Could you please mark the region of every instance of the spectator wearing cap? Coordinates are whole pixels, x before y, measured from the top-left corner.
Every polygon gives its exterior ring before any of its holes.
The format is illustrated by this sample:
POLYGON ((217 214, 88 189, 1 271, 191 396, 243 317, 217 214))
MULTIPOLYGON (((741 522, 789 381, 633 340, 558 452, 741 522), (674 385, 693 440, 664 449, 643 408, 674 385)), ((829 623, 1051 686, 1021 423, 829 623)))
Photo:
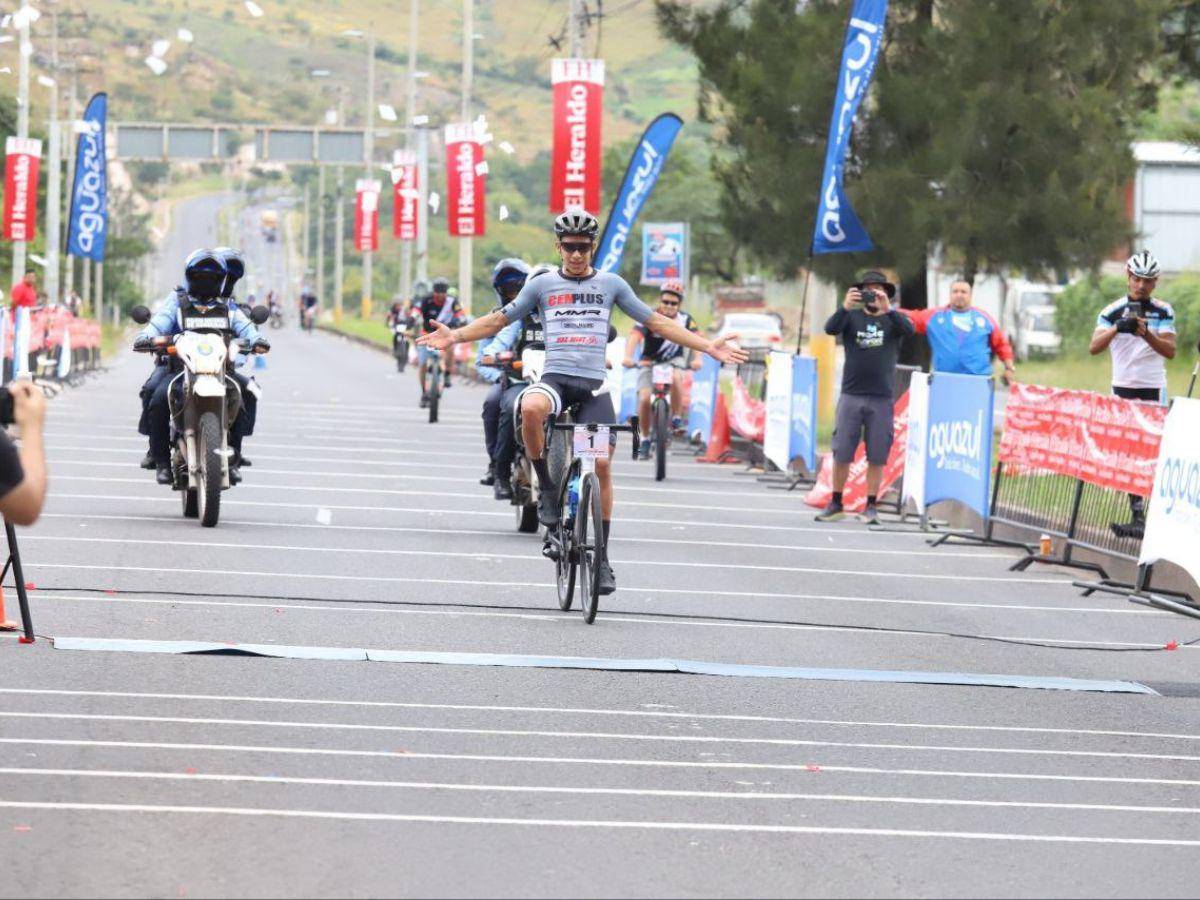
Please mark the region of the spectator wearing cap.
POLYGON ((947 306, 916 310, 899 310, 912 321, 916 333, 926 337, 932 353, 932 372, 991 376, 993 354, 1003 362, 1006 376, 1012 379, 1015 375, 1014 355, 1010 341, 994 318, 985 311, 972 305, 972 286, 965 279, 952 282, 947 306))
POLYGON ((851 464, 860 443, 865 443, 867 462, 867 504, 861 518, 868 523, 878 522, 877 499, 883 472, 893 441, 893 405, 894 373, 902 341, 914 333, 914 324, 905 316, 890 307, 896 293, 896 286, 878 271, 868 271, 847 291, 842 305, 825 324, 825 333, 842 338, 845 355, 841 396, 838 403, 832 444, 833 470, 831 503, 816 517, 817 521, 836 521, 844 517, 843 492, 851 464))

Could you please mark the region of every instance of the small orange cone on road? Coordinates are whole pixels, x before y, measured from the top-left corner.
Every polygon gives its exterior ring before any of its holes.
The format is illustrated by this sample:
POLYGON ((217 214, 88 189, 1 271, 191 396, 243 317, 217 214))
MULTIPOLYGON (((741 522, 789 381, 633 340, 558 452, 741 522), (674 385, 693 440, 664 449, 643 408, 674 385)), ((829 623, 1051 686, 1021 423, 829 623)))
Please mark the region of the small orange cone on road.
POLYGON ((713 420, 710 438, 705 455, 699 458, 697 462, 712 463, 718 463, 726 461, 726 455, 730 449, 731 433, 729 423, 729 416, 724 396, 719 390, 714 407, 713 420))
POLYGON ((5 613, 3 593, 3 588, 0 586, 0 631, 17 631, 20 627, 17 623, 9 621, 5 613))

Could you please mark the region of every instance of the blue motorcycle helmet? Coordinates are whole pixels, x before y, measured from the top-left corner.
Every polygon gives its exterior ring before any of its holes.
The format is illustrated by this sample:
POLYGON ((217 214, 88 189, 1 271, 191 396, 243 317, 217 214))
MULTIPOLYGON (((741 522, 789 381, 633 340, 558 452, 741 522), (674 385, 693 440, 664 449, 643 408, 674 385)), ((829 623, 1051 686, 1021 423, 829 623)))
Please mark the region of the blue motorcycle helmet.
POLYGON ((245 264, 242 254, 236 249, 229 247, 219 247, 213 251, 225 264, 227 274, 220 292, 220 296, 225 299, 231 298, 236 284, 245 274, 245 264))
POLYGON ((499 305, 503 306, 515 298, 527 280, 530 270, 529 266, 522 260, 515 258, 506 258, 499 261, 493 269, 492 284, 499 305))
POLYGON ((205 248, 194 251, 186 260, 184 275, 185 285, 188 295, 197 301, 210 301, 218 299, 221 295, 228 273, 224 259, 214 249, 205 248))

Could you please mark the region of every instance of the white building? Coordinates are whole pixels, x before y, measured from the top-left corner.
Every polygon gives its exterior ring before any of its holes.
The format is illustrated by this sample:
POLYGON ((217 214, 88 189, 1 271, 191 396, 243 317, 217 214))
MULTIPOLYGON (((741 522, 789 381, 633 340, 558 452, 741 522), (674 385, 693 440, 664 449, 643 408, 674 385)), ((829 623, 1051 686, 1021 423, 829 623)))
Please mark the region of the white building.
POLYGON ((1147 247, 1157 256, 1167 273, 1190 269, 1200 269, 1200 149, 1187 144, 1168 142, 1138 142, 1133 145, 1138 168, 1129 199, 1129 210, 1136 235, 1134 242, 1135 248, 1147 247))

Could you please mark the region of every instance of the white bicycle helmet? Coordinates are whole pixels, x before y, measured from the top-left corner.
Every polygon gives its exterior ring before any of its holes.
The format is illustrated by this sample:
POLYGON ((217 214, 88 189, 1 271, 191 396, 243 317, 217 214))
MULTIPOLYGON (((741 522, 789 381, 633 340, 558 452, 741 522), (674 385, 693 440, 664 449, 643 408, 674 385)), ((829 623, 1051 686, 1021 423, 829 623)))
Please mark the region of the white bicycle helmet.
POLYGON ((1130 274, 1142 278, 1151 279, 1159 277, 1161 270, 1159 261, 1147 250, 1142 250, 1131 257, 1127 262, 1127 269, 1130 274))
POLYGON ((559 238, 570 235, 586 236, 594 240, 597 236, 599 231, 599 223, 595 216, 581 208, 571 208, 557 216, 554 223, 555 234, 559 238))

